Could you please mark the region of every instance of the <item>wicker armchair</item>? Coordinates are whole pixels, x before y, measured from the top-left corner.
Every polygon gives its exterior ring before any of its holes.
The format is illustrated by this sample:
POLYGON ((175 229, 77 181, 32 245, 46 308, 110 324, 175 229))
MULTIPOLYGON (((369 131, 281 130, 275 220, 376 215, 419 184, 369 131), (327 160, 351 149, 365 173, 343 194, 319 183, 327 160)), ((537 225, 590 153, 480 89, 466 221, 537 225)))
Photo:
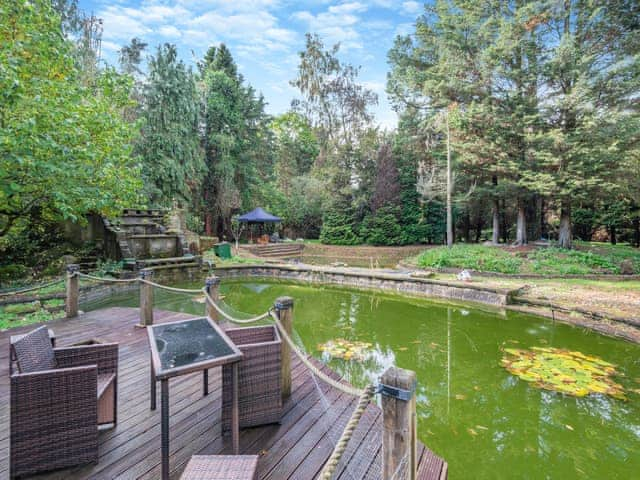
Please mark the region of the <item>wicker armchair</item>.
MULTIPOLYGON (((240 428, 251 427, 280 422, 283 409, 281 389, 281 340, 275 325, 227 329, 225 333, 243 353, 243 358, 239 363, 238 375, 239 419, 240 428)), ((222 368, 222 425, 223 433, 229 432, 231 428, 232 406, 232 367, 225 364, 222 368)))
POLYGON ((118 344, 103 344, 56 348, 52 347, 46 327, 41 327, 11 343, 11 352, 17 362, 17 372, 12 374, 10 380, 10 477, 30 475, 39 472, 94 462, 98 461, 98 424, 116 424, 118 344))

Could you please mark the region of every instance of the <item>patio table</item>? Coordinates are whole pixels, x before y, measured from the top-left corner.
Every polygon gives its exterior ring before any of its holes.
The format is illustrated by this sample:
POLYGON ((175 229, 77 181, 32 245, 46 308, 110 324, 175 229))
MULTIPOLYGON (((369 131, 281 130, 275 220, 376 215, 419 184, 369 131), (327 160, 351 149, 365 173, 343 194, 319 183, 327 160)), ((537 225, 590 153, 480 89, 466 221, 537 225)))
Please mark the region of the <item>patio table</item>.
POLYGON ((232 442, 235 455, 239 453, 238 371, 238 363, 244 355, 215 322, 206 317, 152 325, 147 328, 151 355, 151 410, 156 410, 156 382, 161 381, 161 460, 162 480, 169 480, 169 378, 199 371, 203 371, 203 395, 208 395, 208 369, 230 363, 232 367, 232 442))

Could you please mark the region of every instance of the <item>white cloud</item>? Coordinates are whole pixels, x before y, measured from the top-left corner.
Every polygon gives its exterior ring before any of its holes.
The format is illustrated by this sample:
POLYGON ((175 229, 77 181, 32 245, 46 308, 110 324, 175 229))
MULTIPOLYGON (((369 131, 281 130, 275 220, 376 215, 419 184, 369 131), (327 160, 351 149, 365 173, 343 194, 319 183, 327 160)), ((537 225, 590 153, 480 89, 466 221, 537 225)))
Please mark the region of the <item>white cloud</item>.
POLYGON ((163 25, 158 29, 158 33, 164 37, 171 38, 180 38, 182 35, 179 29, 172 25, 163 25))
POLYGON ((421 12, 422 8, 422 4, 416 1, 406 1, 402 3, 402 13, 409 15, 416 15, 421 12))
POLYGON ((337 15, 355 12, 363 12, 367 10, 367 6, 359 2, 351 2, 349 3, 345 3, 337 5, 333 5, 328 8, 328 12, 332 14, 339 14, 337 15))

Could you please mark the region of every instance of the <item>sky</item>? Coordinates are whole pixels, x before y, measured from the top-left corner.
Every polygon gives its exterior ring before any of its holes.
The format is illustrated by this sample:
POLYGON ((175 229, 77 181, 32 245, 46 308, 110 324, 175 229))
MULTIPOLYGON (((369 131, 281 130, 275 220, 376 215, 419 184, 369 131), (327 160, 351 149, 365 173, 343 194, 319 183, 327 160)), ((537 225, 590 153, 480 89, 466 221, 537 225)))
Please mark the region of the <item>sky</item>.
POLYGON ((104 20, 102 58, 109 63, 117 64, 117 51, 135 36, 148 43, 147 54, 152 54, 158 44, 167 42, 176 44, 183 60, 192 65, 203 56, 209 46, 223 42, 229 47, 242 75, 257 90, 262 92, 267 102, 267 112, 274 115, 288 111, 291 100, 299 94, 288 82, 296 77, 299 51, 304 49, 306 32, 318 33, 327 47, 339 42, 341 46, 339 56, 341 60, 361 67, 359 82, 379 95, 379 105, 373 109, 377 123, 386 128, 394 128, 398 119, 388 103, 385 91, 386 75, 388 70, 387 55, 396 35, 410 33, 423 6, 423 2, 394 0, 345 1, 329 0, 294 1, 290 0, 79 0, 79 8, 104 20))

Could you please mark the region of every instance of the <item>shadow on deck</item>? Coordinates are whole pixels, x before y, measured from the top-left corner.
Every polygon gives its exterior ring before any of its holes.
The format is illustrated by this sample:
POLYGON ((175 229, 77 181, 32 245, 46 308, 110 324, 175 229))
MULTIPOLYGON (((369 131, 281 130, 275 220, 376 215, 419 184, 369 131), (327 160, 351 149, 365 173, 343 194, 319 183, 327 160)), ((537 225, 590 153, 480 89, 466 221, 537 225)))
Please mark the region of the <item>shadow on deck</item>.
MULTIPOLYGON (((39 479, 156 479, 160 477, 160 412, 149 410, 149 349, 146 331, 133 326, 138 322, 138 309, 115 307, 87 313, 74 319, 51 322, 49 326, 56 333, 58 347, 93 338, 120 343, 118 427, 100 434, 99 463, 50 473, 33 477, 39 479)), ((242 430, 240 438, 241 454, 260 454, 257 478, 275 480, 290 479, 311 480, 317 475, 329 456, 358 400, 322 385, 323 397, 304 365, 294 356, 292 364, 292 395, 286 403, 281 424, 242 430)), ((230 437, 221 437, 221 392, 220 369, 216 367, 209 374, 210 395, 202 397, 202 375, 197 373, 176 378, 170 382, 170 462, 173 478, 177 478, 190 457, 195 454, 231 453, 230 437)), ((355 480, 381 478, 381 411, 376 405, 369 405, 333 478, 355 480)), ((0 479, 9 478, 9 375, 8 371, 9 336, 31 330, 34 325, 0 333, 0 479)), ((446 479, 446 463, 419 443, 419 479, 446 479)), ((189 315, 155 310, 155 323, 193 317, 189 315)), ((335 376, 327 367, 323 371, 335 376)))

